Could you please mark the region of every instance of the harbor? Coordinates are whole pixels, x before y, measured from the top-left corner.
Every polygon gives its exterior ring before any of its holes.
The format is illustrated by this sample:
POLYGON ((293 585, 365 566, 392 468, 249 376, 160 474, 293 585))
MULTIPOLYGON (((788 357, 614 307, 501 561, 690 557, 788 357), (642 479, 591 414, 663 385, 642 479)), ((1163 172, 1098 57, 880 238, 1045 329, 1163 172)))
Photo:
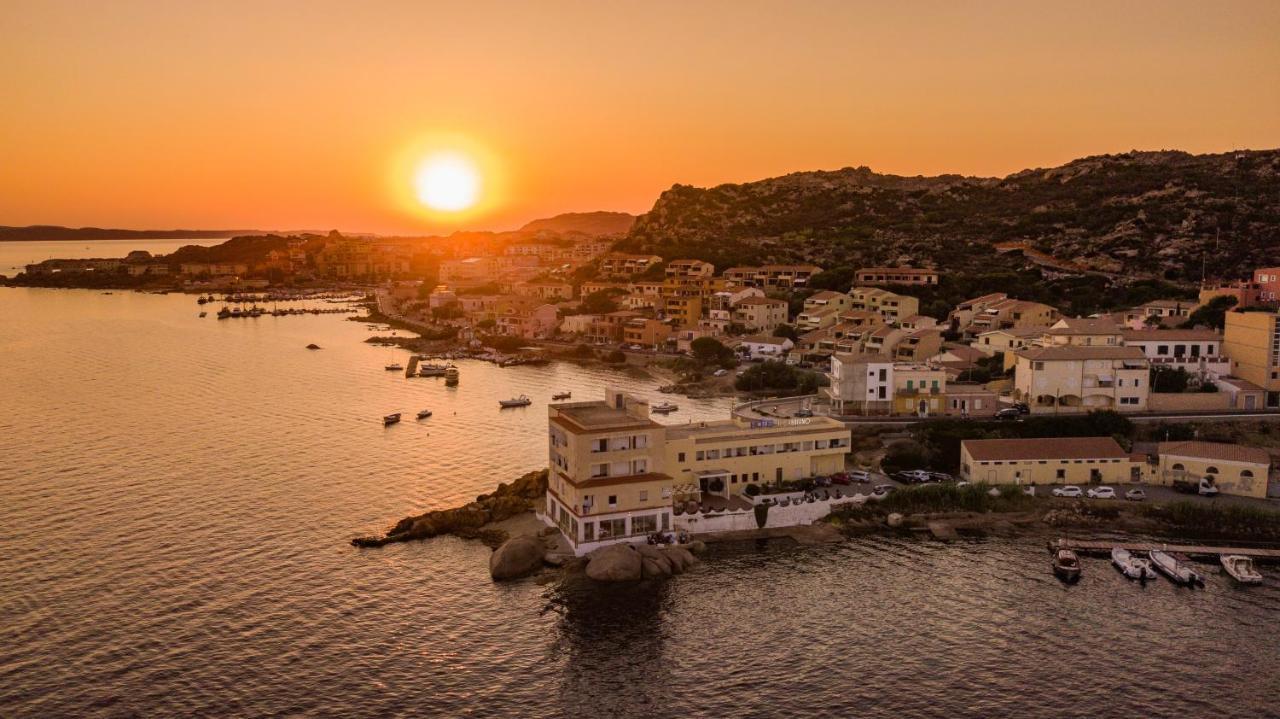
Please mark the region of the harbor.
POLYGON ((1280 563, 1280 548, 1270 547, 1211 545, 1170 543, 1143 541, 1119 541, 1079 540, 1060 538, 1051 541, 1048 546, 1050 551, 1067 550, 1091 556, 1110 556, 1113 549, 1118 548, 1135 553, 1147 553, 1158 551, 1180 554, 1197 559, 1217 561, 1219 557, 1226 555, 1246 556, 1262 562, 1280 563))

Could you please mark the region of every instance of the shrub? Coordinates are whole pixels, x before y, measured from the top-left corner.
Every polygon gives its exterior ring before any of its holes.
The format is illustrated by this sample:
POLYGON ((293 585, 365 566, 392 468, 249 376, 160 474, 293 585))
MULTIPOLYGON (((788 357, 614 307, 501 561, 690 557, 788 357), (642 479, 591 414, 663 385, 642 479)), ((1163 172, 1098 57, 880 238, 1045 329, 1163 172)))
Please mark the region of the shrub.
POLYGON ((615 349, 608 353, 603 357, 603 361, 613 364, 621 364, 626 363, 627 359, 625 354, 621 350, 615 349))
POLYGON ((759 486, 754 483, 748 483, 744 489, 744 492, 747 496, 754 497, 759 495, 761 491, 759 486))
POLYGON ((890 472, 913 469, 919 469, 929 466, 929 451, 923 444, 910 440, 900 440, 889 445, 881 464, 884 470, 890 472))

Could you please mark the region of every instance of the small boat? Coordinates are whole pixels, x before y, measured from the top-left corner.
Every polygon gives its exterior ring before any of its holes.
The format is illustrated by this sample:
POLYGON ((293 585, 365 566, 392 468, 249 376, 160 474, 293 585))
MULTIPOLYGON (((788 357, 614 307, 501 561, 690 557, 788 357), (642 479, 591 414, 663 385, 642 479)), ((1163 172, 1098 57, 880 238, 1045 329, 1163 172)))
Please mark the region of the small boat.
POLYGON ((532 402, 527 396, 522 394, 517 398, 506 400, 500 400, 499 403, 501 408, 510 408, 526 406, 530 405, 532 402))
POLYGON ((418 374, 422 377, 432 377, 445 376, 447 373, 448 367, 444 365, 427 364, 419 366, 418 374))
POLYGON ((1241 555, 1221 555, 1220 561, 1223 568, 1233 579, 1242 584, 1259 584, 1263 583, 1263 577, 1255 568, 1252 558, 1241 555))
POLYGON ((418 412, 416 416, 420 420, 428 418, 432 416, 432 411, 428 409, 423 409, 418 412))
POLYGON ((1112 549, 1111 554, 1112 563, 1125 576, 1130 579, 1134 579, 1144 582, 1157 576, 1148 559, 1135 556, 1127 550, 1118 547, 1112 549))
POLYGON ((661 414, 668 414, 678 410, 678 405, 668 402, 664 402, 651 407, 651 411, 661 414))
POLYGON ((383 417, 384 426, 388 426, 400 422, 401 418, 401 413, 393 413, 383 417))
POLYGON ((198 298, 197 302, 199 305, 203 305, 207 303, 209 301, 204 297, 202 296, 198 298))
POLYGON ((199 317, 202 318, 206 317, 207 316, 207 312, 206 311, 203 311, 199 312, 199 317))
POLYGON ((1152 566, 1177 585, 1193 586, 1197 584, 1203 585, 1203 578, 1186 564, 1181 558, 1162 550, 1152 550, 1149 554, 1152 566))
POLYGON ((572 392, 564 392, 560 393, 552 394, 552 399, 557 401, 570 399, 572 395, 572 392))
POLYGON ((459 378, 460 373, 457 367, 452 365, 446 367, 444 377, 449 381, 456 382, 459 378))
POLYGON ((223 307, 218 311, 217 316, 218 319, 223 319, 227 318, 231 316, 231 310, 225 307, 223 307))
POLYGON ((1067 549, 1060 549, 1056 551, 1053 562, 1053 572, 1059 579, 1065 582, 1073 582, 1078 580, 1081 575, 1081 564, 1075 552, 1067 549))
POLYGON ((393 363, 385 366, 385 371, 400 371, 404 369, 402 365, 398 363, 393 363))

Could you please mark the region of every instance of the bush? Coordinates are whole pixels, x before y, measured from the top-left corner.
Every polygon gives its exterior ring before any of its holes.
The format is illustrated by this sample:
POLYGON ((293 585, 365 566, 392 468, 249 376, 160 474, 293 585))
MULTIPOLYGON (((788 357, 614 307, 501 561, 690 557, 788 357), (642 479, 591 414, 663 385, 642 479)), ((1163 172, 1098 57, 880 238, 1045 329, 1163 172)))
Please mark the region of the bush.
POLYGON ((715 365, 727 368, 734 366, 736 362, 733 351, 717 340, 710 337, 701 337, 692 341, 690 345, 692 358, 702 366, 715 365))
POLYGON ((579 344, 573 351, 574 356, 586 359, 594 356, 594 351, 588 344, 579 344))
POLYGON ((626 363, 627 359, 625 354, 621 350, 615 349, 608 353, 603 357, 603 361, 613 364, 621 364, 626 363))
POLYGON ((820 382, 818 374, 790 366, 780 361, 767 361, 750 367, 735 380, 735 388, 744 392, 773 390, 803 394, 810 394, 816 392, 820 382))
POLYGON ((522 338, 504 335, 488 335, 480 338, 483 344, 496 350, 502 352, 515 352, 528 343, 522 338))
POLYGON ((889 445, 881 464, 883 469, 888 472, 925 468, 931 463, 928 449, 921 443, 910 440, 900 440, 889 445))
POLYGON ((744 492, 747 496, 754 497, 759 495, 761 491, 759 486, 754 483, 748 483, 744 489, 744 492))

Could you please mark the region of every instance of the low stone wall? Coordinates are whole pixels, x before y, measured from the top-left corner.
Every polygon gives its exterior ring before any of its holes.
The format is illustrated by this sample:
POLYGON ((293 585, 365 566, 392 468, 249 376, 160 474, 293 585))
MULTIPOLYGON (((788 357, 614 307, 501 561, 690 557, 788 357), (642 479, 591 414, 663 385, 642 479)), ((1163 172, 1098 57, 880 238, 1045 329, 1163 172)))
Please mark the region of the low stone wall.
MULTIPOLYGON (((704 513, 689 513, 673 516, 674 528, 687 530, 691 534, 758 529, 754 510, 704 513)), ((786 506, 773 505, 769 508, 765 528, 779 528, 811 524, 829 515, 833 508, 852 501, 848 496, 837 500, 828 500, 796 503, 786 506)))
POLYGON ((1224 392, 1187 393, 1153 393, 1149 394, 1148 409, 1154 412, 1209 411, 1217 411, 1230 409, 1231 396, 1224 392))

